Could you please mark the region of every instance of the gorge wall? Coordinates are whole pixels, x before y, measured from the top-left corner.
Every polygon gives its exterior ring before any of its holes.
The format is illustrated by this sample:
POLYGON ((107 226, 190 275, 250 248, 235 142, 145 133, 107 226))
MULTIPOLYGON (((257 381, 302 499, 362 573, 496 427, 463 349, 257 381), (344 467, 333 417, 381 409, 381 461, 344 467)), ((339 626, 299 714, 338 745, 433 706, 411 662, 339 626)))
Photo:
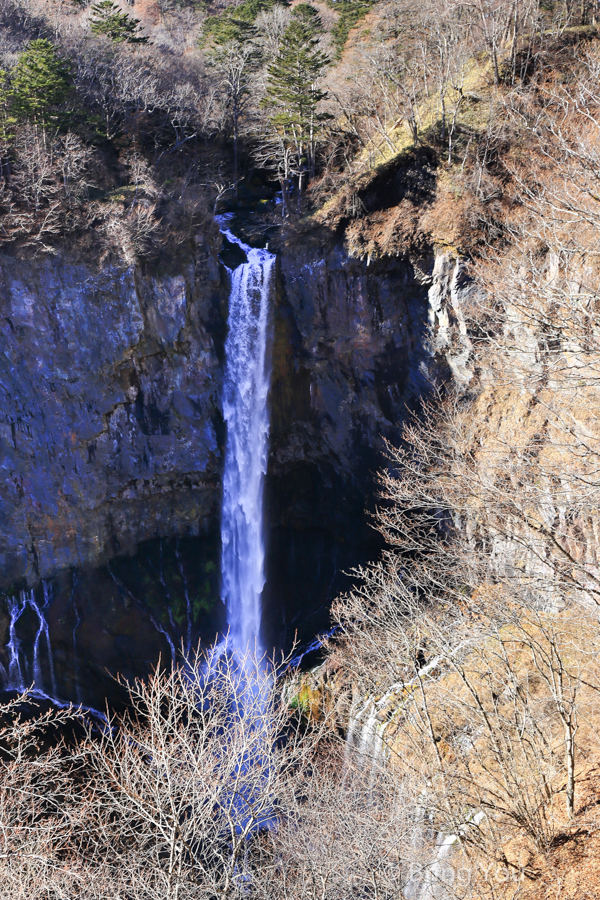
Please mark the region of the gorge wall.
MULTIPOLYGON (((0 261, 0 383, 3 396, 0 447, 3 475, 0 485, 0 664, 8 674, 16 639, 26 679, 32 680, 34 643, 39 652, 39 614, 44 602, 59 696, 101 705, 105 695, 118 696, 108 673, 142 674, 183 639, 212 639, 225 621, 219 595, 219 520, 224 434, 220 405, 228 289, 227 248, 216 230, 200 239, 193 255, 168 273, 106 267, 99 271, 64 257, 25 261, 4 256, 0 261), (26 591, 34 589, 37 601, 28 604, 26 591)), ((279 248, 275 304, 270 453, 266 490, 267 580, 263 601, 266 646, 290 644, 296 634, 304 641, 326 626, 328 601, 345 585, 344 571, 374 555, 379 545, 364 510, 373 505, 375 472, 383 465, 383 438, 396 439, 405 414, 435 377, 444 377, 464 364, 464 346, 451 358, 450 344, 462 341, 457 312, 463 276, 452 258, 426 260, 388 259, 371 265, 348 258, 341 246, 313 239, 301 246, 297 240, 279 248)), ((50 661, 43 651, 39 661, 47 690, 50 680, 50 661)))

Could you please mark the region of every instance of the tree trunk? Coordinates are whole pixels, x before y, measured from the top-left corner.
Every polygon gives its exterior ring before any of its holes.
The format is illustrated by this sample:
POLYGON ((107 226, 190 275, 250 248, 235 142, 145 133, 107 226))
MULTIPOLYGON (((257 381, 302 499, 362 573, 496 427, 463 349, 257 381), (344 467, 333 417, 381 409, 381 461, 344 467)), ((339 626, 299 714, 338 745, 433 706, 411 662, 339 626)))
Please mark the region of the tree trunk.
POLYGON ((237 99, 234 95, 233 102, 233 133, 234 155, 234 174, 235 194, 236 200, 238 197, 238 126, 239 112, 237 103, 237 99))
POLYGON ((575 796, 575 729, 571 717, 564 722, 565 752, 565 759, 567 776, 566 787, 566 811, 570 820, 574 816, 575 796))

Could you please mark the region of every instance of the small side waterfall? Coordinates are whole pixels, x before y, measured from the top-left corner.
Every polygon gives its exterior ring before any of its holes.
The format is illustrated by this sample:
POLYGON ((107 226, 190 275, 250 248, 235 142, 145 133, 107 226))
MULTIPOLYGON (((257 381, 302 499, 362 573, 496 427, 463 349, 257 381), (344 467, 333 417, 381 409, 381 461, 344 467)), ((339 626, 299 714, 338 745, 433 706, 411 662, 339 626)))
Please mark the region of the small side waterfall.
POLYGON ((4 669, 1 687, 4 689, 21 691, 34 684, 33 694, 51 698, 56 697, 56 682, 49 630, 46 614, 52 599, 49 585, 43 580, 43 603, 38 603, 34 590, 20 592, 19 596, 13 596, 6 599, 10 619, 7 649, 9 658, 8 673, 4 669), (38 625, 33 641, 30 660, 26 659, 22 646, 22 642, 17 633, 17 624, 28 608, 34 612, 38 620, 38 625), (43 637, 50 683, 45 685, 40 652, 43 637), (47 694, 44 688, 52 692, 47 694))
MULTIPOLYGON (((50 701, 55 707, 69 708, 69 699, 61 699, 60 693, 65 690, 57 677, 47 615, 54 599, 50 582, 42 579, 41 588, 26 590, 22 590, 18 594, 4 597, 0 603, 5 603, 9 618, 8 640, 5 646, 8 668, 0 664, 0 691, 27 692, 31 697, 50 701)), ((93 720, 106 722, 105 714, 82 702, 78 660, 77 631, 82 621, 78 607, 73 603, 76 619, 72 631, 76 699, 83 712, 92 716, 93 720)), ((75 596, 73 588, 71 598, 75 596)))
POLYGON ((263 494, 268 452, 269 416, 267 401, 270 377, 269 342, 269 299, 275 256, 266 250, 254 249, 243 243, 227 228, 223 216, 219 225, 227 240, 240 246, 248 260, 233 271, 229 302, 228 333, 225 349, 226 363, 222 411, 228 428, 223 482, 222 535, 222 596, 226 604, 230 645, 242 653, 249 649, 260 654, 261 596, 265 581, 264 569, 263 494))
MULTIPOLYGON (((354 703, 349 716, 346 738, 346 760, 352 757, 363 770, 370 770, 373 783, 379 766, 385 766, 393 748, 395 719, 402 716, 410 716, 411 691, 420 681, 434 675, 443 664, 446 657, 439 655, 432 659, 411 679, 393 684, 384 692, 354 703)), ((415 857, 417 861, 412 868, 412 875, 401 892, 405 900, 455 900, 456 896, 453 887, 456 869, 454 857, 461 846, 461 840, 468 827, 478 825, 486 815, 480 810, 465 810, 465 818, 455 834, 436 833, 431 826, 430 799, 424 791, 413 806, 415 857)), ((457 645, 457 651, 464 647, 462 642, 457 645)))
POLYGON ((17 635, 16 629, 16 625, 22 614, 25 610, 28 600, 28 596, 25 592, 21 592, 20 597, 14 596, 7 599, 8 610, 10 617, 8 649, 9 655, 8 679, 5 687, 12 689, 22 690, 25 686, 20 657, 20 641, 17 635))
POLYGON ((41 608, 36 602, 33 590, 30 596, 30 604, 37 614, 39 621, 39 626, 34 640, 33 653, 33 671, 35 683, 40 689, 43 684, 43 677, 40 659, 39 647, 40 639, 43 633, 46 647, 50 677, 52 696, 56 696, 57 692, 52 651, 50 640, 49 627, 45 615, 45 611, 49 608, 51 600, 51 595, 50 588, 47 582, 42 581, 44 602, 41 608))

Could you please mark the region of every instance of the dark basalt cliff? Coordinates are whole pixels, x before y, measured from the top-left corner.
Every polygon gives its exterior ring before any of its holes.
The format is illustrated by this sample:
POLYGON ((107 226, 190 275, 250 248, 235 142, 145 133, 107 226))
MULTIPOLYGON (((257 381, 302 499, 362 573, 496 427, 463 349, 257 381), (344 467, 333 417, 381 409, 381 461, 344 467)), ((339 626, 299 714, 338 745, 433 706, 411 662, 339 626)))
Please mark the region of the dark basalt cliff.
POLYGON ((66 566, 97 564, 117 554, 132 554, 139 542, 160 534, 180 533, 206 519, 214 508, 218 487, 219 451, 215 427, 219 398, 219 364, 209 326, 220 287, 218 266, 211 256, 178 275, 148 278, 131 270, 107 269, 95 275, 84 267, 53 260, 26 264, 4 258, 0 267, 2 428, 1 541, 0 576, 5 584, 24 577, 29 583, 55 574, 66 566))
MULTIPOLYGON (((228 288, 227 268, 218 261, 223 241, 215 232, 200 242, 193 258, 168 275, 108 267, 99 272, 61 258, 25 262, 6 257, 0 260, 0 383, 3 397, 0 447, 3 475, 0 485, 0 666, 5 684, 14 679, 17 646, 24 681, 32 681, 34 649, 49 691, 52 673, 35 606, 45 605, 57 689, 60 696, 100 704, 111 684, 106 673, 143 674, 172 643, 213 637, 224 620, 218 593, 220 476, 224 441, 220 399, 228 288), (32 588, 36 604, 26 602, 32 588)), ((266 493, 267 535, 267 582, 264 599, 266 641, 286 645, 297 631, 304 640, 327 624, 327 602, 344 585, 343 571, 372 555, 378 543, 363 511, 373 503, 373 475, 383 462, 383 437, 396 438, 406 409, 438 374, 450 333, 461 335, 452 322, 458 270, 453 260, 417 267, 404 259, 389 259, 370 266, 347 257, 340 246, 300 246, 297 241, 279 252, 274 324, 271 439, 266 493)))
POLYGON ((427 351, 427 280, 407 260, 393 259, 370 267, 347 256, 339 245, 326 252, 319 246, 300 249, 296 243, 293 254, 284 249, 280 256, 272 387, 271 449, 267 482, 268 550, 268 577, 264 600, 266 624, 273 642, 284 633, 289 642, 296 632, 303 641, 327 624, 327 606, 323 603, 349 584, 343 573, 377 553, 380 545, 364 509, 374 505, 376 471, 384 464, 384 438, 397 439, 406 411, 427 388, 432 360, 427 351), (308 596, 320 602, 306 604, 308 596))

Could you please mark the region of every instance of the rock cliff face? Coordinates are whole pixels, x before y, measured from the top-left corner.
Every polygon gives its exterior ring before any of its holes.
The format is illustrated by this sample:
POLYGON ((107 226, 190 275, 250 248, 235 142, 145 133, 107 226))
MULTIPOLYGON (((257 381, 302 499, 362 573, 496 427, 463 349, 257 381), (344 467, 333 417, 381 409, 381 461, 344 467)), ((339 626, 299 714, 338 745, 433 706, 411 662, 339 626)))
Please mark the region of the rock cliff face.
POLYGON ((270 638, 285 634, 289 642, 297 631, 302 640, 327 625, 326 600, 349 584, 343 573, 377 553, 380 545, 364 509, 374 506, 376 472, 385 464, 384 439, 397 440, 406 411, 428 387, 434 362, 428 349, 428 300, 429 274, 419 271, 407 259, 389 259, 370 266, 348 258, 341 247, 309 246, 301 249, 296 245, 291 252, 284 249, 280 256, 276 334, 273 358, 271 451, 267 481, 267 511, 269 526, 265 611, 270 638))
POLYGON ((28 265, 4 258, 0 267, 1 338, 0 375, 2 395, 1 455, 3 475, 0 492, 3 516, 0 525, 0 570, 3 583, 25 578, 30 583, 54 575, 66 566, 97 564, 119 553, 131 554, 140 542, 160 534, 194 530, 213 511, 218 487, 218 444, 215 427, 219 398, 218 361, 209 329, 212 302, 220 287, 217 264, 167 277, 146 277, 131 270, 108 269, 96 274, 83 267, 53 260, 28 265))
MULTIPOLYGON (((228 290, 227 270, 219 261, 221 237, 213 233, 198 249, 193 258, 168 275, 112 268, 97 272, 60 258, 27 263, 6 257, 0 259, 0 382, 2 393, 0 517, 0 657, 5 683, 30 682, 37 652, 46 691, 54 677, 59 695, 100 704, 107 690, 105 670, 133 675, 146 671, 173 644, 213 636, 224 620, 218 593, 220 475, 225 437, 219 408, 228 290), (41 615, 48 621, 53 660, 40 642, 41 615)), ((441 326, 460 333, 443 309, 455 310, 460 289, 453 260, 443 266, 391 258, 370 266, 347 258, 341 247, 316 244, 299 248, 297 243, 280 251, 274 319, 271 443, 267 489, 267 585, 263 599, 267 642, 286 644, 297 630, 304 640, 326 625, 327 602, 344 584, 343 571, 369 557, 378 546, 363 510, 373 503, 375 471, 384 463, 383 438, 396 439, 406 410, 427 388, 429 378, 446 374, 441 326)))
MULTIPOLYGON (((218 619, 215 526, 218 514, 220 457, 219 423, 220 367, 217 348, 223 325, 221 272, 216 258, 217 246, 197 253, 194 262, 172 275, 149 275, 129 269, 111 268, 96 272, 62 258, 26 263, 4 257, 0 263, 0 383, 3 396, 0 447, 3 477, 0 483, 0 578, 7 597, 15 596, 22 611, 16 626, 24 658, 30 658, 37 622, 21 591, 35 586, 41 602, 40 580, 52 580, 53 600, 47 613, 61 695, 76 696, 72 654, 77 644, 82 661, 81 684, 101 682, 104 667, 133 674, 170 652, 161 631, 172 631, 172 641, 188 632, 188 618, 198 620, 211 607, 218 619), (156 539, 181 537, 180 544, 156 539)), ((9 638, 8 617, 1 617, 0 646, 5 647, 9 638)), ((0 659, 8 672, 12 660, 6 649, 0 659)), ((23 661, 22 679, 29 683, 31 674, 23 661)))

